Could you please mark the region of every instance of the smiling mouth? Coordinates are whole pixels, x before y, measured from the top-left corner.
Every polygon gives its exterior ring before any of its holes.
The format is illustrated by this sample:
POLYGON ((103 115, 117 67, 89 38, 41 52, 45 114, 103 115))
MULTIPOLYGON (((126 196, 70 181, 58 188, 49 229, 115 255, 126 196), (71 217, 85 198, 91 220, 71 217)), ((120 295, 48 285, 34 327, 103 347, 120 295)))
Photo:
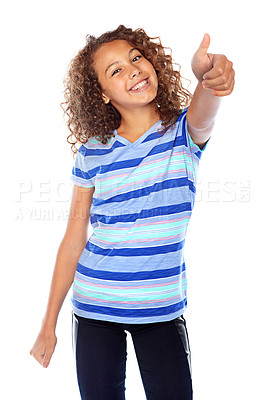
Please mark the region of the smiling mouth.
POLYGON ((137 91, 141 89, 149 83, 148 78, 144 79, 140 82, 134 85, 130 90, 131 91, 137 91))

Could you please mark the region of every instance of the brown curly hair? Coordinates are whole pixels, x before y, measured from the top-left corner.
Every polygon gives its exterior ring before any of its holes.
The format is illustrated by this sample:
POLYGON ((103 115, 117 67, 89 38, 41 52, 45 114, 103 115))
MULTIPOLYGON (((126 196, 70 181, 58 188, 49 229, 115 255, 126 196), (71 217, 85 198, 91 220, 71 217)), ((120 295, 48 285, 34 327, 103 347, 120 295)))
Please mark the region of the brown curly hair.
POLYGON ((165 129, 174 122, 183 109, 189 105, 192 96, 190 92, 182 86, 180 71, 180 66, 176 64, 179 68, 179 71, 174 70, 171 52, 167 55, 159 37, 149 37, 142 28, 134 30, 121 25, 115 30, 106 32, 97 38, 91 35, 86 35, 86 44, 71 61, 64 82, 65 87, 64 94, 65 102, 60 104, 68 118, 67 125, 71 133, 66 140, 71 144, 71 148, 74 154, 77 152, 76 144, 86 143, 89 138, 94 137, 104 145, 114 135, 113 130, 119 127, 121 120, 121 116, 117 109, 110 102, 105 104, 102 97, 102 89, 98 81, 96 73, 93 67, 95 53, 99 49, 102 44, 110 42, 114 40, 125 40, 131 45, 138 49, 143 56, 152 64, 156 72, 158 80, 158 87, 157 94, 155 98, 161 120, 165 129))

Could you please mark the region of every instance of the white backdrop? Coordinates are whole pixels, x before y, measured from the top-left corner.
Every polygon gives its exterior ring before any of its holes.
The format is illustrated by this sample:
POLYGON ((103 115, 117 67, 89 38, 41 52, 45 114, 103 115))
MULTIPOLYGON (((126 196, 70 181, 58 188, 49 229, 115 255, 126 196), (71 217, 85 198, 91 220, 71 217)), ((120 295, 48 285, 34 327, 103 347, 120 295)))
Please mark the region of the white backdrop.
MULTIPOLYGON (((30 0, 8 2, 1 10, 1 110, 2 162, 1 228, 2 232, 1 295, 1 332, 2 396, 5 400, 23 398, 30 400, 78 400, 79 396, 76 380, 71 344, 71 309, 69 295, 61 311, 57 328, 58 344, 49 368, 44 370, 29 354, 38 332, 45 309, 57 249, 64 233, 72 188, 69 180, 73 161, 66 139, 68 133, 59 104, 63 99, 63 78, 70 60, 85 43, 85 35, 90 34, 98 35, 121 24, 134 28, 143 27, 150 36, 160 36, 163 44, 172 48, 174 60, 182 65, 181 74, 192 82, 189 88, 192 92, 197 84, 190 68, 190 60, 206 31, 211 37, 210 52, 226 54, 234 63, 236 82, 234 93, 229 97, 223 99, 212 137, 201 159, 198 180, 197 199, 188 230, 186 245, 186 260, 188 271, 188 309, 185 314, 191 343, 194 393, 195 400, 253 399, 266 397, 264 378, 265 342, 265 242, 265 187, 264 183, 265 117, 265 30, 264 11, 261 0, 235 2, 231 1, 216 2, 212 0, 192 1, 145 2, 64 0, 38 2, 30 0)), ((129 333, 126 390, 127 400, 144 400, 145 396, 129 333)))

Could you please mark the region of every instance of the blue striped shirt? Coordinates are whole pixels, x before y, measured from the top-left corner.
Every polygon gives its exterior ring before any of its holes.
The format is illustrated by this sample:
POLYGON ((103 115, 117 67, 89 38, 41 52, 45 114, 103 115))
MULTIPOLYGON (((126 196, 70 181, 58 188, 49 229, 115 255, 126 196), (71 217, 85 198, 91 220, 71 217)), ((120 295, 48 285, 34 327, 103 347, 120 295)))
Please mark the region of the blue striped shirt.
POLYGON ((207 144, 201 149, 193 142, 187 130, 186 109, 178 118, 176 122, 164 132, 161 121, 156 123, 133 143, 121 136, 114 130, 114 135, 105 145, 93 138, 79 148, 72 171, 72 179, 75 184, 84 187, 95 187, 90 212, 90 221, 93 231, 79 259, 73 285, 72 304, 74 312, 78 315, 89 318, 124 323, 145 323, 171 320, 183 314, 187 305, 187 290, 186 267, 184 256, 185 237, 195 200, 197 173, 200 158, 207 144))

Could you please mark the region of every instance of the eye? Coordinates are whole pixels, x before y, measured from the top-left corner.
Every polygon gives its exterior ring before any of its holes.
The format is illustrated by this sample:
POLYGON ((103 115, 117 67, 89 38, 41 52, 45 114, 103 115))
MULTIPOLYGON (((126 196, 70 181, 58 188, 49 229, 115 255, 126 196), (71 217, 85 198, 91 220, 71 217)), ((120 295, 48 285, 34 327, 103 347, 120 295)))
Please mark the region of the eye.
POLYGON ((134 62, 139 60, 139 59, 143 57, 140 55, 136 55, 133 59, 132 61, 134 62))
POLYGON ((119 68, 115 70, 114 70, 111 75, 112 76, 113 76, 119 72, 120 70, 120 68, 119 68))

